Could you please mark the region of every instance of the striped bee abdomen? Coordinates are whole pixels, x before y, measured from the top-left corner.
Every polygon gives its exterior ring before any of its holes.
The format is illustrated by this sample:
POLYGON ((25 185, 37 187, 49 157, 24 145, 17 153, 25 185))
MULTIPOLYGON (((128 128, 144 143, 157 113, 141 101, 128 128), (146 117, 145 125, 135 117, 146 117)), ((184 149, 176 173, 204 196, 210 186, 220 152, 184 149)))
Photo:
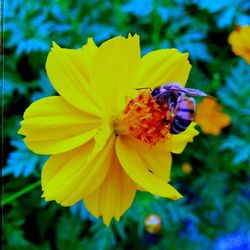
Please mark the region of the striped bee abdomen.
POLYGON ((195 100, 192 98, 184 97, 182 96, 178 98, 178 100, 177 105, 176 105, 174 117, 171 124, 170 133, 173 134, 178 134, 186 130, 186 129, 194 119, 195 107, 195 100))

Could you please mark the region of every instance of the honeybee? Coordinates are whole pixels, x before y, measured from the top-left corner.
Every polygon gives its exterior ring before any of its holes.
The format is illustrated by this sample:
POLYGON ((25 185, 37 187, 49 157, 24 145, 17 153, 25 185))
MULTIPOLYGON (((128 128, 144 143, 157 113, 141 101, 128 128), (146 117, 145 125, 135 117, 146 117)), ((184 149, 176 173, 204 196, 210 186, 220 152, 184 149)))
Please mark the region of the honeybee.
POLYGON ((170 125, 170 134, 178 134, 186 130, 187 128, 194 119, 196 104, 194 98, 185 96, 187 95, 191 96, 210 97, 205 93, 197 89, 189 88, 185 88, 179 83, 174 82, 172 83, 167 83, 155 88, 151 93, 151 96, 156 99, 159 104, 160 105, 164 104, 168 104, 169 110, 168 114, 166 115, 166 119, 165 123, 170 125))

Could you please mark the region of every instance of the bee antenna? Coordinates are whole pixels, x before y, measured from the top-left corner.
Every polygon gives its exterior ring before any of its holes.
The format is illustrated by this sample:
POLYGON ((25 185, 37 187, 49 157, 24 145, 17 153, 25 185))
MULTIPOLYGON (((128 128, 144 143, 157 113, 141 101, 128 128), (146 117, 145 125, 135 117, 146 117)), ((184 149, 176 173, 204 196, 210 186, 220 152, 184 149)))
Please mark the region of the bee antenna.
POLYGON ((150 89, 151 92, 153 90, 149 87, 143 87, 141 88, 136 88, 136 90, 149 89, 150 89))

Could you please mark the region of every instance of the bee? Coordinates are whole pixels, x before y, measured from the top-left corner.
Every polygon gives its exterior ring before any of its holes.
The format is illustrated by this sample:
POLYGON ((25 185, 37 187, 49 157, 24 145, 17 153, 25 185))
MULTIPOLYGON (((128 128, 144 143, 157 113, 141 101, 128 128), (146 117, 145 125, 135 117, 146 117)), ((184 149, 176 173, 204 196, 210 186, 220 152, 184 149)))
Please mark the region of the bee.
POLYGON ((162 86, 157 87, 151 91, 151 96, 156 100, 159 105, 167 104, 169 109, 166 116, 166 121, 163 122, 170 126, 170 134, 178 134, 186 130, 187 128, 194 119, 196 104, 195 99, 191 97, 187 97, 187 95, 191 96, 210 97, 205 93, 197 89, 189 88, 184 88, 181 84, 173 82, 174 83, 169 83, 161 85, 162 86))

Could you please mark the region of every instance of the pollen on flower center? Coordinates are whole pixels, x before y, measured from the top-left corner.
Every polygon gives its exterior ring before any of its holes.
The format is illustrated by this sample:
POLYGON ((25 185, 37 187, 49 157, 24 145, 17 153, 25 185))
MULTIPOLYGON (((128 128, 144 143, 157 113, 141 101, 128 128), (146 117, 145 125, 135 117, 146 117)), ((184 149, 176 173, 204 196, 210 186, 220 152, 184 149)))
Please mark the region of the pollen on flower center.
MULTIPOLYGON (((120 130, 118 129, 115 131, 119 134, 122 127, 126 129, 126 134, 131 134, 137 139, 152 145, 156 144, 159 140, 163 140, 169 136, 170 125, 167 122, 166 118, 169 112, 169 108, 167 104, 159 105, 149 92, 141 91, 137 97, 129 101, 123 113, 119 119, 119 126, 120 130), (121 123, 123 124, 121 127, 121 123)), ((125 130, 123 130, 123 135, 125 130)))

